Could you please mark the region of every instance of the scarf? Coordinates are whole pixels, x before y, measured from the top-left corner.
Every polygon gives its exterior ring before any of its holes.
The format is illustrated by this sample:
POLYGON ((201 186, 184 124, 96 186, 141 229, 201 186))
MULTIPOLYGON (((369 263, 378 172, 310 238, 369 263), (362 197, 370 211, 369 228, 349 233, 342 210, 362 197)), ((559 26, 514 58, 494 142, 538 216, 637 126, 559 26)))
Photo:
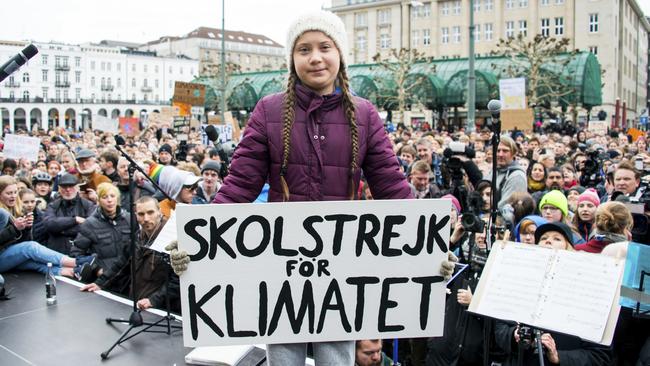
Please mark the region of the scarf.
POLYGON ((545 190, 546 186, 544 181, 539 182, 534 180, 530 177, 528 177, 528 189, 530 193, 541 191, 545 190))
POLYGON ((595 239, 601 241, 613 243, 625 241, 629 241, 626 235, 625 234, 621 234, 608 232, 602 232, 600 231, 596 228, 592 233, 589 238, 590 239, 595 239))

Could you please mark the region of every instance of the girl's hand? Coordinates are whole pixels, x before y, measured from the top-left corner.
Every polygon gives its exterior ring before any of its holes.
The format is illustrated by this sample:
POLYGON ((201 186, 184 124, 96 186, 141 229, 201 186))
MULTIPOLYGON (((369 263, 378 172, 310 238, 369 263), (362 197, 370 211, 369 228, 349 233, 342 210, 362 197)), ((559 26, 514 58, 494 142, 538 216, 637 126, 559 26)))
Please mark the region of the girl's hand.
POLYGON ((466 289, 459 289, 457 293, 457 299, 458 303, 462 305, 467 306, 471 303, 472 297, 472 292, 470 288, 469 287, 465 290, 466 289))
POLYGON ((19 217, 14 219, 14 226, 20 231, 24 230, 27 226, 27 219, 24 217, 19 217))

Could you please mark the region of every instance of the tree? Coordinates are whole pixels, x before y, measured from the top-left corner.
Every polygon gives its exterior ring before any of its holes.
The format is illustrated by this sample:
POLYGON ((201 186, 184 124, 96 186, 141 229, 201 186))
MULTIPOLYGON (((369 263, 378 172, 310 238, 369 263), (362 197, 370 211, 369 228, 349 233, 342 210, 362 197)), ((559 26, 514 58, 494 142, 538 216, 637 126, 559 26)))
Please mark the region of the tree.
MULTIPOLYGON (((571 94, 575 92, 572 86, 576 73, 566 69, 577 51, 567 52, 570 39, 564 38, 545 37, 539 34, 529 41, 520 33, 518 36, 505 39, 500 39, 497 45, 497 50, 491 53, 497 56, 503 56, 509 59, 510 64, 499 70, 501 74, 510 77, 526 77, 527 81, 526 93, 528 106, 534 108, 552 111, 551 103, 556 103, 567 107, 571 94)), ((493 69, 499 69, 498 65, 492 64, 493 69)))
MULTIPOLYGON (((227 91, 228 90, 221 92, 222 81, 221 78, 221 63, 209 61, 202 64, 200 75, 209 79, 211 87, 217 92, 209 98, 206 98, 206 109, 217 111, 220 111, 221 107, 221 96, 225 93, 227 102, 230 95, 227 91)), ((228 86, 231 76, 241 72, 241 65, 230 62, 226 62, 225 67, 225 85, 228 86)))
MULTIPOLYGON (((372 58, 377 64, 381 68, 390 74, 390 78, 375 78, 375 82, 379 85, 379 97, 386 102, 383 104, 397 103, 397 110, 400 114, 407 109, 409 100, 417 100, 413 93, 421 83, 426 82, 426 77, 421 76, 417 76, 413 79, 412 69, 415 64, 421 62, 428 62, 432 61, 432 57, 427 57, 421 52, 415 49, 400 48, 402 49, 390 49, 388 57, 382 57, 379 52, 372 58), (390 85, 390 81, 394 81, 395 85, 390 85)), ((431 65, 430 73, 435 73, 435 65, 431 65)))

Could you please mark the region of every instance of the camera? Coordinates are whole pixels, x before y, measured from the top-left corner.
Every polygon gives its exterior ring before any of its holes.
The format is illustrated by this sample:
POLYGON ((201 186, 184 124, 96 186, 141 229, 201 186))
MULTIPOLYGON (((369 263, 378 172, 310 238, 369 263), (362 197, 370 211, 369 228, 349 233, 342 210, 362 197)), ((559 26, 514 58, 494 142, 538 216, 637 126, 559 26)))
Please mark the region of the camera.
POLYGON ((598 150, 594 151, 587 152, 587 159, 585 160, 583 168, 581 170, 580 185, 584 187, 595 187, 603 182, 603 178, 601 174, 602 162, 604 158, 608 157, 607 153, 598 150))
POLYGON ((483 200, 479 192, 474 191, 469 194, 467 198, 467 203, 468 211, 461 218, 461 223, 465 231, 468 232, 478 233, 483 232, 485 226, 485 222, 480 218, 479 214, 480 210, 483 205, 483 200))

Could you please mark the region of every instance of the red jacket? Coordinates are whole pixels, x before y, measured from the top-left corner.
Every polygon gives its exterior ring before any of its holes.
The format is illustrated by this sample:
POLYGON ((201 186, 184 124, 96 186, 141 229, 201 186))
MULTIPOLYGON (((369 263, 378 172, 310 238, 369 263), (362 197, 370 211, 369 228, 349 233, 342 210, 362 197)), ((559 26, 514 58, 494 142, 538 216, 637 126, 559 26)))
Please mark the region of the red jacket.
MULTIPOLYGON (((351 150, 352 148, 349 125, 344 113, 342 93, 322 96, 299 84, 296 87, 295 119, 291 132, 291 143, 286 176, 291 201, 348 200, 351 150)), ((282 115, 284 92, 265 97, 257 103, 245 130, 244 136, 235 150, 229 174, 214 199, 215 203, 253 202, 258 195, 267 179, 270 185, 268 202, 277 202, 283 200, 280 179, 280 168, 283 154, 282 133, 282 115)), ((382 122, 374 106, 365 99, 354 97, 359 140, 358 168, 352 180, 359 183, 362 169, 375 199, 395 199, 412 198, 411 191, 401 171, 382 122)))
POLYGON ((578 251, 583 251, 593 253, 601 253, 604 248, 612 242, 608 241, 597 240, 594 238, 587 242, 588 243, 580 244, 575 246, 574 249, 578 251))

